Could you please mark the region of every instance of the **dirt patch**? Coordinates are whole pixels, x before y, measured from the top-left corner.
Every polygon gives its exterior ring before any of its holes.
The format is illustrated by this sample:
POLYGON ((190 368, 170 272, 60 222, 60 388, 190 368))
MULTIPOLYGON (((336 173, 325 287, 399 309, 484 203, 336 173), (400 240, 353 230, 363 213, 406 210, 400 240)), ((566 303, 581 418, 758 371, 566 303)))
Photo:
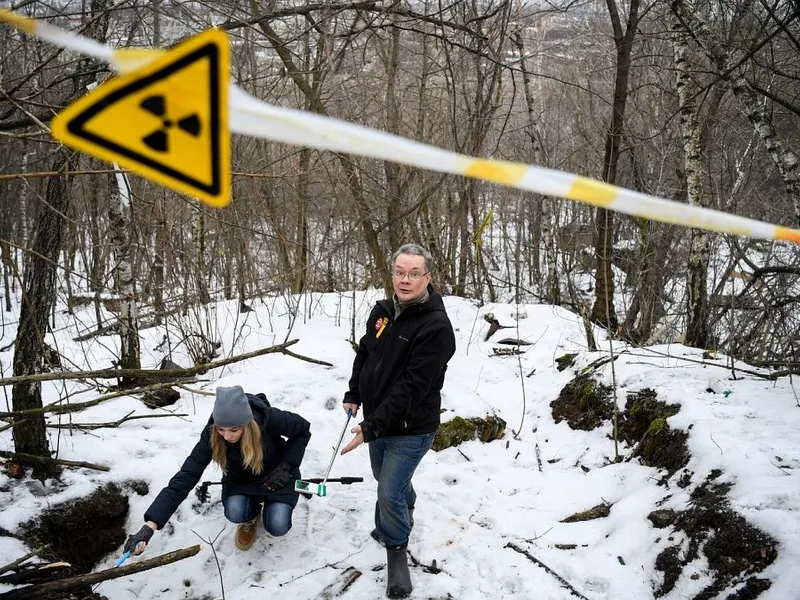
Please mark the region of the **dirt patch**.
POLYGON ((111 552, 118 549, 126 538, 125 525, 129 507, 128 498, 116 484, 110 483, 98 489, 87 497, 58 505, 43 512, 39 518, 22 526, 23 538, 31 547, 47 546, 49 550, 49 559, 69 562, 73 566, 75 574, 87 573, 92 570, 96 563, 111 552))
POLYGON ((600 383, 586 375, 581 375, 569 382, 561 391, 557 399, 550 403, 553 418, 556 423, 565 420, 572 429, 589 431, 598 427, 604 421, 612 418, 614 409, 613 404, 610 400, 613 389, 600 383))
POLYGON ((659 597, 664 595, 673 589, 682 571, 684 564, 680 558, 680 548, 675 546, 671 546, 664 549, 657 557, 655 563, 655 568, 663 573, 663 581, 661 587, 656 591, 655 596, 659 597))
POLYGON ((680 405, 667 403, 657 400, 657 394, 653 389, 647 388, 627 394, 625 409, 621 416, 619 426, 619 436, 634 448, 633 456, 639 456, 644 465, 665 469, 669 477, 686 465, 690 457, 687 443, 688 433, 670 428, 667 419, 680 411, 680 405))
POLYGON ((619 436, 632 446, 639 442, 648 431, 653 421, 660 418, 665 419, 678 413, 681 405, 671 404, 657 400, 657 392, 649 388, 645 388, 637 391, 629 392, 626 397, 626 405, 619 424, 619 436))
POLYGON ((708 479, 691 494, 692 506, 689 510, 679 513, 675 523, 676 529, 683 531, 688 537, 688 547, 683 555, 679 547, 670 547, 661 552, 656 561, 656 568, 664 573, 664 581, 655 596, 663 596, 671 591, 684 567, 697 558, 700 553, 706 556, 714 580, 696 596, 693 600, 710 600, 729 588, 733 582, 750 576, 746 584, 733 597, 742 600, 757 598, 760 593, 770 587, 771 581, 752 576, 762 571, 777 558, 776 540, 747 522, 744 518, 730 509, 727 497, 731 484, 714 484, 708 479))

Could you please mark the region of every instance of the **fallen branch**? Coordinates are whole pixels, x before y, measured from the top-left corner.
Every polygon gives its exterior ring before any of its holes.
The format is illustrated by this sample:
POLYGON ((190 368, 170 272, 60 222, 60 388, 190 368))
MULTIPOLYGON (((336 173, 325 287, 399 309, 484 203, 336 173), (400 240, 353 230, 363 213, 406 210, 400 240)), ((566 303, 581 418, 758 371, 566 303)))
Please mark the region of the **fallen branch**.
MULTIPOLYGON (((161 325, 165 317, 181 312, 183 309, 182 305, 158 314, 144 315, 140 315, 138 326, 138 330, 141 331, 161 325)), ((118 333, 121 325, 119 319, 111 323, 92 330, 73 338, 73 342, 82 342, 87 341, 96 337, 118 333)))
MULTIPOLYGON (((126 378, 137 379, 173 377, 175 378, 198 374, 204 374, 213 369, 268 354, 275 353, 287 354, 286 349, 300 341, 296 339, 273 346, 185 369, 171 369, 167 370, 153 369, 119 369, 111 368, 92 371, 43 373, 15 376, 0 379, 0 386, 6 386, 24 382, 40 382, 58 380, 126 378)), ((291 353, 295 357, 310 361, 314 360, 291 353)))
POLYGON ((334 366, 333 364, 328 362, 300 355, 288 350, 284 350, 283 353, 291 357, 296 358, 303 361, 311 363, 330 367, 334 366))
POLYGON ((197 554, 201 550, 201 545, 196 545, 191 547, 168 553, 132 564, 104 570, 97 573, 86 574, 57 581, 34 585, 9 591, 0 595, 0 599, 7 600, 25 600, 31 598, 46 598, 55 593, 116 578, 123 577, 143 571, 170 564, 197 554))
MULTIPOLYGON (((699 360, 683 356, 678 356, 657 351, 650 348, 640 348, 643 350, 659 356, 681 360, 705 366, 711 366, 727 370, 731 370, 730 366, 725 364, 721 364, 711 361, 699 360)), ((788 375, 790 370, 765 374, 742 368, 737 366, 735 370, 766 380, 775 380, 782 376, 788 375)), ((629 356, 635 356, 640 357, 651 358, 651 355, 640 354, 628 352, 629 356)))
POLYGON ((105 428, 114 428, 119 426, 124 422, 141 419, 148 419, 174 417, 186 417, 190 415, 186 414, 172 414, 174 413, 162 414, 138 415, 131 416, 134 411, 131 411, 122 418, 112 422, 94 423, 78 423, 56 424, 47 424, 47 427, 58 429, 74 429, 91 430, 105 428))
POLYGON ((619 357, 621 353, 617 353, 609 356, 605 356, 598 359, 589 364, 581 370, 580 375, 585 375, 598 370, 601 367, 609 363, 615 362, 619 357))
POLYGON ((528 559, 541 567, 556 579, 573 595, 584 600, 589 600, 579 592, 565 579, 527 551, 510 542, 504 547, 509 548, 527 557, 528 559))
POLYGON ((74 461, 33 455, 6 451, 0 451, 0 457, 21 464, 34 467, 39 466, 47 466, 58 465, 72 467, 80 467, 109 472, 110 468, 107 466, 81 461, 74 461))
POLYGON ((437 574, 443 571, 437 566, 436 559, 432 560, 431 564, 425 564, 420 561, 413 555, 411 551, 407 551, 409 559, 414 567, 422 567, 423 571, 430 574, 437 574))
POLYGON ((319 600, 332 600, 343 595, 362 574, 362 572, 349 565, 344 571, 338 574, 335 581, 327 585, 318 595, 319 600))
POLYGON ((16 572, 0 576, 0 583, 11 585, 24 585, 56 580, 61 576, 64 570, 73 567, 69 562, 59 561, 58 562, 38 564, 24 567, 20 570, 16 572))
POLYGON ((26 561, 44 551, 45 547, 46 546, 42 546, 18 559, 4 566, 0 567, 0 574, 6 573, 7 571, 14 570, 26 561))
POLYGON ((76 412, 99 404, 105 401, 112 399, 170 387, 175 384, 169 383, 159 383, 153 385, 116 391, 99 397, 92 400, 79 403, 61 404, 70 398, 69 396, 55 403, 39 408, 8 412, 0 412, 0 418, 5 419, 11 417, 16 418, 49 413, 59 413, 76 412))

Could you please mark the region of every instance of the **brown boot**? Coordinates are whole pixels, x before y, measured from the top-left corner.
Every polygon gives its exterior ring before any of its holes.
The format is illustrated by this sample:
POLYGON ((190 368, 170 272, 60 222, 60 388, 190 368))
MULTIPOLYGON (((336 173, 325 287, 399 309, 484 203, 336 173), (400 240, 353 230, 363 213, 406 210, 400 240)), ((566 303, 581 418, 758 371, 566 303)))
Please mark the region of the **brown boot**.
POLYGON ((249 521, 239 524, 237 527, 235 538, 235 543, 238 549, 245 551, 250 549, 254 542, 256 537, 257 527, 260 516, 260 511, 254 518, 249 521))

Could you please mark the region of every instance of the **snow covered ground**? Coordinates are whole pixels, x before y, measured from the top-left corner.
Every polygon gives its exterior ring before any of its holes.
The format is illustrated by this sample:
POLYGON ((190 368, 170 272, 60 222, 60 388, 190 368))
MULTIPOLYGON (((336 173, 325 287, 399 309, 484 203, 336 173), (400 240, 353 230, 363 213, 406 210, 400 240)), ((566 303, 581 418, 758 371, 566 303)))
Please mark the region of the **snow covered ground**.
MULTIPOLYGON (((692 483, 687 489, 659 486, 660 473, 633 461, 614 464, 610 423, 592 432, 573 431, 563 422, 555 425, 549 405, 576 371, 604 354, 587 352, 580 318, 563 309, 540 305, 485 305, 449 296, 444 299, 459 342, 443 390, 444 421, 454 416, 481 417, 495 413, 509 423, 504 439, 485 444, 475 440, 425 457, 414 479, 419 498, 409 550, 424 565, 436 560, 437 574, 413 567, 414 598, 512 598, 546 600, 576 597, 552 574, 506 544, 527 551, 589 599, 648 599, 662 580, 654 559, 670 543, 665 530, 655 529, 646 516, 656 508, 686 509, 691 489, 716 468, 724 471, 716 482, 731 482, 731 507, 778 541, 779 558, 760 575, 773 583, 761 599, 800 599, 800 445, 800 411, 788 377, 772 382, 741 373, 733 380, 724 359, 703 361, 701 351, 677 345, 627 350, 615 363, 620 409, 628 392, 648 387, 657 391, 659 400, 682 405, 680 412, 668 421, 673 428, 689 429, 692 483), (493 355, 497 339, 517 336, 532 343, 521 357, 493 355), (563 518, 603 502, 613 504, 608 518, 563 524, 563 518), (569 352, 579 352, 575 368, 558 373, 554 359, 569 352), (485 342, 487 311, 512 328, 500 330, 485 342), (706 364, 683 361, 677 357, 689 357, 706 364)), ((215 544, 228 600, 259 598, 274 594, 299 600, 316 599, 341 570, 351 565, 364 573, 341 597, 366 600, 385 596, 384 550, 370 538, 375 491, 365 446, 335 461, 332 476, 364 476, 364 484, 330 486, 327 498, 300 499, 289 535, 273 539, 262 530, 252 550, 241 553, 233 544, 235 527, 224 520, 217 486, 207 504, 198 506, 193 496, 186 500, 163 532, 157 532, 142 559, 220 536, 215 544)), ((312 436, 302 468, 305 477, 322 476, 345 420, 340 406, 354 355, 348 340, 353 309, 358 338, 377 292, 357 292, 355 296, 331 294, 255 301, 252 313, 238 314, 236 302, 218 304, 208 317, 211 329, 219 332, 226 356, 250 351, 289 339, 300 339, 292 351, 334 364, 328 368, 276 353, 216 370, 191 387, 212 392, 216 386, 240 384, 249 392, 265 392, 274 406, 301 414, 312 423, 312 436)), ((35 495, 29 481, 15 482, 0 472, 0 527, 13 531, 44 507, 85 495, 104 482, 143 479, 151 486, 148 496, 132 495, 128 531, 138 530, 145 509, 190 451, 211 411, 213 396, 185 392, 171 410, 191 415, 186 418, 144 419, 86 433, 49 430, 61 458, 110 464, 110 473, 68 469, 63 476, 69 487, 46 496, 35 495)), ((100 584, 96 591, 116 600, 159 598, 221 598, 220 578, 211 548, 205 545, 199 554, 169 567, 100 584)), ((70 339, 92 325, 90 310, 74 319, 65 316, 51 342, 80 369, 108 367, 118 343, 113 337, 94 338, 85 353, 70 339)), ((154 412, 135 398, 118 398, 71 416, 74 422, 115 421, 135 409, 137 415, 154 412)), ((702 559, 686 569, 667 599, 691 598, 711 582, 702 559)), ((154 349, 163 340, 163 327, 142 331, 143 366, 157 366, 165 354, 154 349)), ((0 566, 28 552, 18 540, 0 536, 0 566)), ((56 401, 61 393, 83 389, 76 381, 43 385, 45 402, 56 401)), ((0 354, 4 377, 10 375, 12 350, 0 354)), ((0 434, 0 449, 14 449, 9 430, 0 434)), ((0 347, 13 340, 13 327, 4 326, 0 347)), ((611 385, 611 364, 600 368, 602 382, 611 385)), ((173 361, 190 364, 180 348, 173 348, 173 361)), ((221 474, 211 466, 203 479, 216 480, 221 474)), ((112 554, 98 568, 112 566, 120 554, 112 554)), ((88 401, 93 395, 85 392, 73 401, 88 401)), ((609 343, 598 333, 605 354, 609 343)))

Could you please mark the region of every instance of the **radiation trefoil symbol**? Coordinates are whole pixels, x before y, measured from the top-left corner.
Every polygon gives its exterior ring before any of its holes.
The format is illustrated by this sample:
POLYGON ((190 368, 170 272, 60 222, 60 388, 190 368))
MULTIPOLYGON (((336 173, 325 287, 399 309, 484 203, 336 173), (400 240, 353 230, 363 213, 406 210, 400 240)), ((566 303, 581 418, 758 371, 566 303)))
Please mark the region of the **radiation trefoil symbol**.
POLYGON ((162 119, 162 126, 158 130, 153 132, 142 138, 143 143, 147 145, 152 150, 160 152, 168 152, 169 148, 169 139, 168 132, 175 127, 185 132, 194 137, 198 137, 201 130, 201 124, 197 114, 192 114, 174 121, 167 116, 166 103, 164 95, 153 95, 143 100, 140 105, 146 111, 162 119))

